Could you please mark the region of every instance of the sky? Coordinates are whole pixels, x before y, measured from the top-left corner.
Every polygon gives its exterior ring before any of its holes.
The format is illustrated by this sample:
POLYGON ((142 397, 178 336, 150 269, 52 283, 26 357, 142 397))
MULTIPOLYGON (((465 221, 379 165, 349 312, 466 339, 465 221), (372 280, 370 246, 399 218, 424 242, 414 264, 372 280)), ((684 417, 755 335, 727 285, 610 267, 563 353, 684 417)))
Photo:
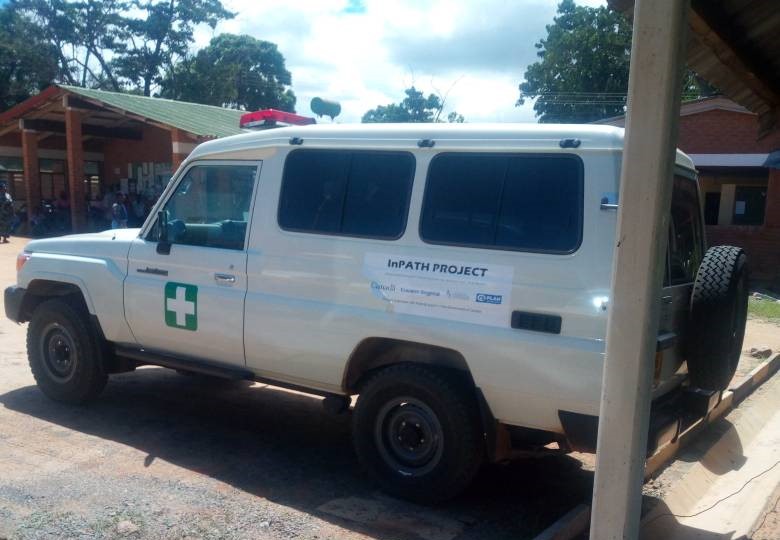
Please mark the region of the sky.
MULTIPOLYGON (((338 122, 357 122, 367 110, 403 100, 405 89, 412 85, 426 93, 436 93, 446 97, 445 113, 455 110, 470 122, 536 122, 531 103, 515 107, 525 67, 536 60, 535 42, 546 36, 545 25, 552 23, 558 0, 223 0, 224 5, 237 14, 234 19, 219 23, 215 29, 201 26, 196 33, 196 49, 205 46, 213 36, 223 32, 248 34, 277 44, 292 75, 292 87, 298 99, 296 107, 298 114, 311 115, 309 104, 313 97, 338 100, 343 107, 338 122)), ((605 4, 604 0, 579 0, 578 3, 592 6, 605 4)))

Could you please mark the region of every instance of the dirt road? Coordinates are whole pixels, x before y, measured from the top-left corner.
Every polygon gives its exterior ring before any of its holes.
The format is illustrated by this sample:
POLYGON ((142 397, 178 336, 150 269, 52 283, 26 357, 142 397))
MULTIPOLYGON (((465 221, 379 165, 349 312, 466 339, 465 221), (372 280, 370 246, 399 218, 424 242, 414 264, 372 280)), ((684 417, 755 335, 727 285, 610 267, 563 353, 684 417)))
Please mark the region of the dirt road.
MULTIPOLYGON (((530 538, 577 503, 589 500, 593 474, 587 464, 566 456, 525 461, 502 467, 486 467, 468 492, 456 500, 435 508, 424 508, 384 496, 363 476, 351 447, 348 415, 331 416, 322 411, 320 399, 258 384, 234 383, 215 384, 160 368, 147 368, 112 377, 103 395, 90 406, 69 407, 49 401, 37 390, 27 365, 24 338, 26 329, 0 317, 0 538, 271 538, 275 539, 360 538, 425 540, 530 538)), ((16 238, 13 244, 0 246, 0 288, 15 282, 14 257, 23 244, 16 238)), ((760 342, 780 349, 780 334, 776 326, 751 326, 751 332, 761 331, 760 342)))

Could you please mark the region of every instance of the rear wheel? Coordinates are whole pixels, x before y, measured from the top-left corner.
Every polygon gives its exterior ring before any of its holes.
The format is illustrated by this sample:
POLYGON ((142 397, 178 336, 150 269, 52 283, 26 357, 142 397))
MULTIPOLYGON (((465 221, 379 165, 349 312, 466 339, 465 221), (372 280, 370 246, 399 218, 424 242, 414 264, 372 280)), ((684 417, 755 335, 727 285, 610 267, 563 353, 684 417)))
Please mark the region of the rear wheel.
POLYGON ((687 358, 691 385, 710 390, 725 390, 733 377, 740 358, 747 317, 748 292, 746 256, 742 249, 734 246, 714 246, 707 251, 698 270, 691 299, 690 321, 687 345, 687 358))
POLYGON ((27 340, 28 358, 33 375, 39 387, 46 396, 54 400, 70 403, 82 403, 96 397, 103 389, 107 381, 107 376, 103 370, 104 346, 85 309, 76 302, 57 298, 42 302, 34 311, 28 329, 27 340))
POLYGON ((353 437, 357 454, 370 475, 387 491, 395 495, 419 502, 433 502, 448 499, 458 494, 470 483, 483 461, 484 441, 474 391, 456 377, 444 372, 413 364, 400 364, 380 370, 363 386, 353 416, 353 437))

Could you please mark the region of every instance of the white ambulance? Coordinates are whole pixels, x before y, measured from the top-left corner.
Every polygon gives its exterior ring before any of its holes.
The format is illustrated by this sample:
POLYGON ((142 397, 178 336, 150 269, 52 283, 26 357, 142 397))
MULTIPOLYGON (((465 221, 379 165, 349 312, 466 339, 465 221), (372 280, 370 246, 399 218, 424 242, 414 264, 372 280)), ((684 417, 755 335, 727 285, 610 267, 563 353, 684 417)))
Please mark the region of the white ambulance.
MULTIPOLYGON (((592 125, 297 125, 240 135, 200 144, 176 172, 144 227, 32 241, 18 259, 18 283, 4 292, 7 317, 29 324, 28 355, 40 390, 57 401, 80 402, 97 397, 111 374, 149 364, 219 376, 269 382, 325 396, 327 407, 347 411, 350 397, 359 395, 352 414, 355 450, 371 476, 392 493, 423 502, 452 497, 467 486, 483 462, 507 460, 518 450, 548 446, 592 450, 595 446, 614 246, 623 138, 622 129, 592 125)), ((693 390, 711 395, 726 387, 737 366, 745 324, 747 291, 745 255, 738 247, 706 248, 695 171, 692 161, 679 151, 668 181, 673 184, 665 277, 659 296, 661 319, 655 367, 652 445, 677 433, 681 396, 693 390)))

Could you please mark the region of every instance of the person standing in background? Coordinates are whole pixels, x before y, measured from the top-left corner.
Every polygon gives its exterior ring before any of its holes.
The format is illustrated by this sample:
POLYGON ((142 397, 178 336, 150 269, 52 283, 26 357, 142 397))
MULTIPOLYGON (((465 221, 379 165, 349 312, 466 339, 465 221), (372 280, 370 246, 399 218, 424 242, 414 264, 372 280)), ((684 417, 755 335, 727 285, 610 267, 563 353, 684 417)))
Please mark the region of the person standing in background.
POLYGON ((116 202, 112 205, 112 209, 111 213, 112 217, 112 229, 127 228, 128 216, 128 212, 126 204, 127 200, 123 193, 117 191, 116 202))
POLYGON ((112 222, 112 215, 113 205, 116 200, 114 193, 109 189, 105 191, 102 200, 101 207, 104 213, 104 218, 108 224, 109 223, 112 222))
POLYGON ((132 226, 135 227, 140 227, 143 223, 146 216, 145 207, 142 195, 140 194, 136 194, 132 203, 132 211, 133 215, 132 226))
POLYGON ((60 191, 59 195, 55 203, 57 210, 69 213, 70 211, 70 204, 67 193, 63 190, 64 191, 60 191))
POLYGON ((0 182, 0 243, 9 243, 9 238, 14 217, 14 210, 12 198, 7 192, 7 187, 5 182, 0 182))
POLYGON ((57 222, 60 229, 65 230, 70 227, 70 204, 67 193, 64 191, 60 191, 59 195, 54 204, 55 205, 57 222))

